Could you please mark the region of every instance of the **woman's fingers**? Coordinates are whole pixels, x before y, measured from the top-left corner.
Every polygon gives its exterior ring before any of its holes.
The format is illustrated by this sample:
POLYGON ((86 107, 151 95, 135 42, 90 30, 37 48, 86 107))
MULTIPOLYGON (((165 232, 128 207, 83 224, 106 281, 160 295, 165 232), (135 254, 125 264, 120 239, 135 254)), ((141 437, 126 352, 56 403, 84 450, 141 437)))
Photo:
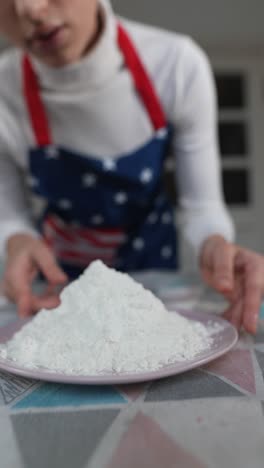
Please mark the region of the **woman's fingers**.
POLYGON ((218 243, 213 253, 213 257, 212 261, 213 265, 213 284, 216 290, 221 293, 229 293, 233 290, 234 286, 234 256, 235 252, 232 245, 223 240, 222 242, 218 243))
POLYGON ((263 294, 264 276, 264 265, 262 259, 257 257, 248 263, 245 268, 244 288, 243 321, 243 325, 246 331, 250 333, 256 333, 257 326, 259 313, 263 294))
POLYGON ((24 317, 30 315, 31 311, 31 295, 32 297, 31 286, 32 280, 37 271, 33 271, 33 266, 29 264, 27 260, 22 257, 19 262, 15 263, 8 268, 5 274, 4 279, 4 291, 7 296, 11 301, 15 302, 18 306, 18 312, 19 316, 24 317))
POLYGON ((50 249, 43 244, 34 252, 34 260, 38 266, 40 270, 49 283, 53 285, 62 284, 66 283, 68 279, 67 275, 62 270, 57 263, 53 253, 49 250, 50 249))
POLYGON ((54 291, 54 287, 49 286, 46 291, 42 294, 38 295, 33 294, 30 289, 26 292, 22 291, 17 296, 16 300, 18 308, 18 315, 23 318, 28 317, 34 314, 43 308, 50 309, 56 308, 60 303, 60 299, 58 293, 54 291))
POLYGON ((203 277, 207 284, 226 296, 231 296, 234 288, 234 261, 236 253, 236 249, 234 245, 228 242, 222 236, 211 236, 205 243, 203 247, 200 261, 200 265, 203 277))
POLYGON ((58 307, 60 304, 60 300, 59 296, 54 294, 54 295, 47 296, 43 297, 39 296, 32 296, 31 309, 33 313, 35 313, 39 311, 39 310, 43 308, 48 309, 52 309, 58 307))
POLYGON ((240 298, 239 300, 229 306, 229 307, 224 313, 224 317, 228 320, 239 330, 241 326, 243 318, 243 298, 240 298))
POLYGON ((58 292, 55 287, 63 284, 67 281, 67 277, 57 264, 54 256, 44 243, 39 241, 34 241, 31 247, 12 258, 6 270, 4 281, 6 295, 18 305, 18 313, 20 317, 28 317, 42 308, 54 308, 58 306, 60 302, 58 292), (32 290, 32 281, 40 270, 49 283, 49 287, 44 294, 38 295, 34 294, 32 290))
POLYGON ((245 330, 251 333, 256 333, 258 316, 264 291, 264 257, 234 244, 229 243, 219 236, 212 236, 205 244, 202 251, 200 264, 204 280, 218 292, 223 294, 230 302, 230 306, 225 313, 225 317, 229 319, 235 326, 239 328, 243 326, 245 330))
POLYGON ((31 315, 32 313, 31 297, 31 293, 30 292, 26 293, 23 293, 23 292, 19 294, 14 298, 17 305, 18 310, 17 312, 19 317, 24 318, 25 318, 31 315))

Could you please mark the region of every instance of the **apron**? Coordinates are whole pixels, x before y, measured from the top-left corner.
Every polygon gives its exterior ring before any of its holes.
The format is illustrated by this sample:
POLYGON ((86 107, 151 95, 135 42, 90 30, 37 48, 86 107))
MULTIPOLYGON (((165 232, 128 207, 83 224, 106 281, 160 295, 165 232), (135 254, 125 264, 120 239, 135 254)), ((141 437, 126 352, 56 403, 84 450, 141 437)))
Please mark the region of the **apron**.
POLYGON ((27 55, 23 57, 22 69, 25 100, 37 146, 29 150, 29 166, 31 178, 31 191, 46 201, 46 208, 41 217, 39 225, 43 237, 54 253, 59 263, 70 278, 76 278, 93 260, 100 259, 106 264, 121 271, 136 271, 146 269, 175 269, 177 265, 177 242, 173 207, 165 193, 162 181, 163 164, 169 149, 172 133, 152 84, 132 42, 120 23, 117 28, 118 36, 118 44, 123 55, 126 66, 132 75, 134 84, 152 123, 154 132, 151 140, 135 151, 113 159, 107 158, 100 160, 96 156, 80 154, 54 144, 45 109, 41 98, 37 77, 27 55))

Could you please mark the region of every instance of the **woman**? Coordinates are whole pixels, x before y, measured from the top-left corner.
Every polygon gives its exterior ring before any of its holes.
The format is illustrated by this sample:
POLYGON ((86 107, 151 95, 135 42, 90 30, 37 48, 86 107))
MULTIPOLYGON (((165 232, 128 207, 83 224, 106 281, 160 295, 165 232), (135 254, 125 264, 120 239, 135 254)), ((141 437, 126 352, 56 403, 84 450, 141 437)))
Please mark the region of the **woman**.
POLYGON ((216 137, 216 104, 211 70, 204 54, 189 38, 115 18, 108 3, 100 0, 23 0, 7 0, 0 7, 0 31, 17 47, 2 57, 0 65, 1 122, 0 127, 0 186, 1 246, 6 258, 4 282, 7 296, 17 303, 19 316, 28 316, 43 307, 55 307, 59 300, 53 287, 66 282, 67 275, 74 279, 94 258, 100 258, 109 265, 125 271, 153 268, 177 268, 177 238, 172 209, 162 182, 162 171, 165 157, 171 149, 176 157, 180 205, 185 214, 185 234, 196 251, 204 280, 231 301, 227 315, 235 325, 254 333, 263 291, 263 258, 232 243, 233 227, 222 200, 216 137), (31 191, 42 204, 42 212, 39 220, 40 234, 33 223, 27 199, 31 191), (46 294, 40 297, 32 293, 31 284, 38 272, 43 274, 50 286, 46 294), (22 174, 27 174, 28 186, 25 194, 22 174))

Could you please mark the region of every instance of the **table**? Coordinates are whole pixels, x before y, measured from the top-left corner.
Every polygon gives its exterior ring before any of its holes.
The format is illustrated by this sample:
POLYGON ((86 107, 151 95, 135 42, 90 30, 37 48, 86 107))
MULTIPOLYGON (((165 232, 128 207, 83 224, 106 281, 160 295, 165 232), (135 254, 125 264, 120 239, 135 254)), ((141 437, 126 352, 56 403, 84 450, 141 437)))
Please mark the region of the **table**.
MULTIPOLYGON (((262 313, 257 336, 253 338, 243 332, 236 347, 225 356, 204 367, 173 377, 140 385, 109 387, 76 386, 45 383, 12 376, 0 371, 0 468, 189 468, 263 468, 264 464, 264 314, 262 313)), ((163 299, 171 310, 176 307, 220 313, 225 305, 221 299, 203 286, 196 277, 169 273, 149 272, 136 277, 163 299)), ((16 319, 15 307, 2 301, 0 305, 0 327, 16 319)))

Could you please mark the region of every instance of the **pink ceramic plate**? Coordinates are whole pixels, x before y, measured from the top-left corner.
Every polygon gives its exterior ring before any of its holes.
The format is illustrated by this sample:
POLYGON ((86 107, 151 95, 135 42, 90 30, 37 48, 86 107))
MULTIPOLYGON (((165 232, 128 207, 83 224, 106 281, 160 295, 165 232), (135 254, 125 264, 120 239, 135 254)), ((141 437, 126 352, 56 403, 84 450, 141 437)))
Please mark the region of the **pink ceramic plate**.
MULTIPOLYGON (((69 375, 58 372, 50 372, 41 369, 37 370, 33 370, 21 367, 10 360, 0 359, 0 369, 19 376, 45 381, 75 384, 87 384, 91 385, 100 384, 124 384, 141 382, 158 379, 182 373, 186 371, 203 365, 221 356, 229 351, 236 343, 238 339, 238 334, 235 328, 229 323, 220 317, 210 314, 204 312, 182 311, 181 314, 189 319, 198 321, 211 328, 215 324, 222 327, 212 335, 213 339, 212 347, 199 354, 193 359, 189 361, 177 362, 172 365, 168 365, 163 367, 157 371, 145 372, 133 374, 128 374, 124 373, 120 374, 84 375, 69 375)), ((25 323, 25 321, 19 320, 14 323, 5 327, 0 328, 0 343, 4 343, 8 340, 12 338, 13 334, 21 328, 25 323)))

